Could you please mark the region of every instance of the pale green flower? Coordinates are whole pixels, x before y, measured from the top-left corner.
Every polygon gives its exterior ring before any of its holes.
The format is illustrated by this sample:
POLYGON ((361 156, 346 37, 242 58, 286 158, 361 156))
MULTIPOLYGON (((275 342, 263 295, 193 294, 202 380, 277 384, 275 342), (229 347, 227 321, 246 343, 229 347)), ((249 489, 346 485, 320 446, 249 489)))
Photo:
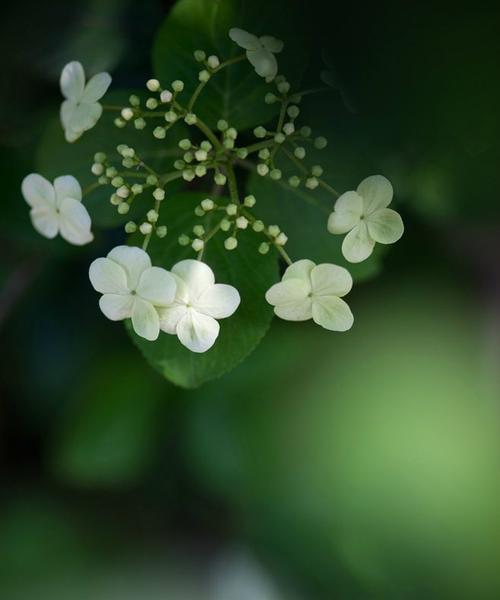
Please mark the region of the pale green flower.
POLYGON ((276 59, 274 55, 281 52, 284 46, 283 42, 271 36, 264 36, 258 37, 244 30, 237 28, 232 28, 229 32, 229 36, 237 45, 246 50, 246 55, 249 61, 253 66, 258 75, 265 78, 268 83, 276 77, 278 71, 278 67, 276 59))

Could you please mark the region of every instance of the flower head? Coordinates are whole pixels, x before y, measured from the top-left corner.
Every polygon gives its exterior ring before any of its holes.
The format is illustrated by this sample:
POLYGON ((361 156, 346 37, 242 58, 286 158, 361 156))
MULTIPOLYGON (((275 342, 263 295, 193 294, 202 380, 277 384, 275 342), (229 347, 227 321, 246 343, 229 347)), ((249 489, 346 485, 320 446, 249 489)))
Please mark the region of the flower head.
POLYGON ((272 286, 266 293, 266 299, 274 308, 275 314, 282 319, 292 321, 305 321, 312 318, 314 322, 326 329, 334 331, 345 331, 351 328, 353 323, 353 316, 347 303, 342 298, 352 289, 352 277, 345 268, 331 264, 324 264, 316 265, 311 260, 303 259, 294 263, 286 269, 281 282, 272 286))
POLYGON ((393 198, 393 189, 391 183, 384 176, 376 175, 365 178, 359 185, 356 191, 348 191, 341 195, 337 200, 328 221, 328 229, 330 233, 337 234, 348 233, 343 241, 342 248, 343 255, 349 262, 356 263, 363 261, 371 255, 376 242, 384 244, 394 243, 400 239, 404 231, 404 227, 401 217, 396 211, 387 208, 393 198))
POLYGON ((50 239, 55 238, 58 233, 68 242, 75 245, 82 245, 90 242, 94 239, 91 230, 91 220, 87 210, 81 202, 82 194, 80 185, 74 177, 69 175, 56 178, 53 184, 39 174, 33 173, 25 177, 21 187, 23 196, 31 208, 30 214, 33 225, 40 234, 50 239))
POLYGON ((235 287, 224 284, 216 284, 213 271, 207 264, 193 259, 187 259, 176 264, 171 271, 177 281, 177 290, 175 301, 169 306, 160 310, 160 328, 168 334, 176 334, 183 345, 193 352, 201 353, 210 349, 218 336, 220 327, 217 320, 231 316, 236 310, 240 303, 240 295, 235 287))
POLYGON ((274 54, 281 52, 284 46, 283 42, 271 36, 264 36, 258 37, 250 33, 238 28, 231 28, 229 32, 229 36, 237 45, 246 50, 246 55, 249 61, 253 66, 258 75, 265 78, 269 82, 273 80, 276 76, 278 71, 278 66, 274 54))
POLYGON ((106 258, 99 258, 93 261, 89 270, 89 278, 95 290, 103 294, 99 302, 99 306, 106 317, 113 321, 117 321, 131 318, 134 331, 140 336, 152 342, 158 338, 160 330, 158 309, 170 305, 174 300, 176 289, 176 282, 173 276, 164 269, 152 266, 150 258, 146 252, 139 248, 126 246, 118 246, 109 252, 106 258))
POLYGON ((72 61, 63 68, 60 79, 60 86, 62 94, 66 98, 61 105, 60 116, 65 133, 66 140, 73 143, 86 131, 94 126, 102 114, 102 106, 97 102, 106 92, 111 82, 111 76, 105 72, 94 75, 85 85, 85 75, 83 67, 78 61, 72 61))

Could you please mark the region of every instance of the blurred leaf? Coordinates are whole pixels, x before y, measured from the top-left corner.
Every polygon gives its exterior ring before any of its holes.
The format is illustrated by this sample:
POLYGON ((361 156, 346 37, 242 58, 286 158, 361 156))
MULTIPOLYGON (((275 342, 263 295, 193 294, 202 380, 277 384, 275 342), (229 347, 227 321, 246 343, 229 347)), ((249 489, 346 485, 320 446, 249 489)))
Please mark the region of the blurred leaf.
MULTIPOLYGON (((212 239, 208 245, 203 259, 214 271, 217 282, 231 284, 237 288, 241 296, 241 304, 234 315, 220 321, 220 334, 214 346, 204 354, 196 354, 183 347, 175 336, 162 333, 156 342, 149 342, 135 335, 129 327, 129 332, 148 361, 168 379, 183 387, 193 388, 232 369, 253 350, 267 331, 272 315, 271 307, 265 302, 264 293, 278 278, 276 257, 271 254, 262 257, 257 251, 259 240, 249 230, 238 234, 238 249, 230 253, 224 247, 220 234, 212 239)), ((194 256, 190 247, 181 247, 177 240, 181 233, 189 233, 196 221, 192 210, 206 195, 191 193, 185 193, 169 197, 162 209, 161 222, 169 225, 169 235, 163 240, 153 239, 148 249, 154 264, 170 269, 177 261, 194 256)))
MULTIPOLYGON (((216 54, 222 62, 240 55, 245 51, 229 39, 228 32, 231 27, 240 27, 258 35, 271 34, 285 41, 285 48, 277 57, 280 72, 293 82, 298 82, 306 64, 306 53, 301 43, 302 30, 298 25, 300 15, 295 2, 276 2, 240 0, 181 0, 176 3, 158 32, 153 52, 154 73, 166 87, 175 79, 184 80, 185 88, 182 99, 190 96, 198 84, 198 73, 204 67, 194 60, 193 53, 196 49, 203 49, 208 55, 216 54), (287 19, 282 17, 286 5, 287 19)), ((264 100, 265 93, 275 89, 273 84, 268 84, 256 74, 249 61, 245 60, 216 74, 208 84, 197 103, 195 112, 212 126, 222 117, 238 129, 245 129, 268 121, 277 111, 276 105, 265 105, 264 100)))

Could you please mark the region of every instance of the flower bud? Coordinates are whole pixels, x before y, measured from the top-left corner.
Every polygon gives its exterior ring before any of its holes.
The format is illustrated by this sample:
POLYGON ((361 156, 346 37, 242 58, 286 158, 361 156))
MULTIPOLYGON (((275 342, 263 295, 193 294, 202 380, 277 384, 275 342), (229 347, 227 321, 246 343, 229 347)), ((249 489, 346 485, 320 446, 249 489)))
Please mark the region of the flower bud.
POLYGON ((224 242, 224 247, 228 250, 233 250, 237 248, 238 242, 236 238, 232 236, 227 238, 226 238, 224 242))
POLYGON ((321 177, 321 176, 323 173, 323 168, 319 165, 314 165, 311 170, 313 176, 317 177, 321 177))
POLYGON ((202 237, 205 233, 205 228, 200 224, 193 226, 193 233, 198 237, 202 237))
POLYGON ((177 121, 178 117, 178 116, 175 111, 171 110, 170 110, 166 112, 164 116, 165 121, 169 123, 173 123, 177 121))
POLYGON ((124 120, 127 121, 131 120, 133 118, 134 114, 133 110, 129 107, 126 107, 121 110, 121 115, 124 120))
POLYGON ((139 229, 140 231, 143 235, 147 235, 151 233, 152 231, 152 227, 151 223, 145 222, 144 222, 140 225, 139 229))
POLYGON ((182 139, 178 142, 179 149, 180 148, 186 151, 190 149, 192 145, 190 140, 186 138, 182 139))
POLYGON ((267 93, 265 96, 265 103, 267 104, 271 104, 275 103, 278 99, 276 95, 272 93, 267 93))
POLYGON ((282 232, 276 237, 275 242, 276 244, 280 246, 283 246, 287 243, 288 239, 288 238, 285 233, 282 232))
POLYGON ((264 231, 265 227, 264 223, 260 220, 257 220, 253 223, 252 228, 255 232, 260 232, 264 231))
POLYGON ((191 241, 189 237, 185 234, 181 234, 178 239, 178 243, 182 246, 185 246, 189 245, 190 241, 191 241))
POLYGON ((212 199, 207 198, 207 199, 202 200, 201 205, 201 206, 205 211, 209 211, 214 209, 215 205, 212 199))
POLYGON ((299 187, 301 182, 300 178, 298 176, 294 175, 295 176, 291 176, 288 180, 289 185, 295 188, 299 187))
POLYGON ((123 215, 128 213, 129 211, 129 204, 126 202, 122 202, 118 205, 117 209, 118 213, 123 215))
POLYGON ((324 149, 327 145, 327 140, 325 137, 321 136, 318 137, 314 139, 314 146, 318 149, 324 149))
POLYGON ((118 128, 124 128, 126 125, 126 121, 118 117, 114 119, 114 125, 118 128))
POLYGON ((305 185, 308 189, 313 190, 317 188, 319 184, 318 179, 315 177, 311 177, 306 179, 305 185))
POLYGON ((153 136, 158 139, 164 139, 166 136, 166 131, 164 127, 158 126, 153 130, 153 136))
POLYGON ((104 172, 104 166, 100 163, 94 163, 91 168, 91 171, 94 175, 99 176, 103 174, 104 172))
POLYGON ((282 173, 280 169, 275 169, 277 168, 270 170, 270 175, 271 179, 276 180, 280 180, 282 176, 282 173))
POLYGON ((130 191, 127 186, 123 185, 116 190, 116 194, 121 198, 126 198, 129 196, 130 192, 130 191))
POLYGON ((199 165, 196 165, 194 170, 197 177, 202 177, 206 175, 207 171, 207 169, 205 165, 197 164, 199 165))
POLYGON ((161 188, 156 188, 153 192, 153 196, 156 200, 160 201, 164 200, 165 196, 165 190, 161 188))
POLYGON ((127 222, 124 228, 126 233, 130 234, 134 233, 137 229, 137 224, 132 221, 128 221, 130 222, 127 222))
POLYGON ((216 69, 220 65, 220 61, 218 57, 216 55, 212 55, 208 57, 207 62, 208 66, 212 69, 216 69))
POLYGON ((172 88, 175 92, 179 93, 183 91, 184 87, 184 82, 180 80, 176 80, 172 82, 172 88))
POLYGON ((198 75, 198 78, 200 82, 204 82, 204 83, 208 82, 211 76, 209 71, 205 69, 201 71, 200 71, 198 75))
POLYGON ((255 137, 260 138, 265 138, 267 133, 267 131, 263 126, 259 126, 255 128, 253 132, 255 137))
POLYGON ((283 130, 284 134, 288 136, 293 134, 295 131, 295 127, 293 123, 289 122, 283 126, 283 130))
POLYGON ((152 209, 148 211, 146 216, 148 221, 149 222, 154 224, 155 223, 158 221, 159 215, 157 211, 153 209, 152 209))
POLYGON ((156 228, 156 235, 160 238, 164 238, 167 234, 167 227, 168 226, 162 225, 156 228))
POLYGON ((206 53, 202 50, 198 50, 200 49, 194 51, 194 57, 197 62, 202 62, 204 61, 206 57, 206 53))
POLYGON ((138 96, 134 94, 131 94, 129 98, 129 102, 131 105, 136 107, 140 105, 140 100, 138 96))
POLYGON ((263 176, 267 175, 269 171, 269 167, 264 163, 259 163, 257 166, 257 173, 262 176, 263 176))
POLYGON ((201 251, 204 247, 204 243, 202 239, 197 238, 195 239, 194 239, 191 245, 192 249, 197 252, 201 251))
POLYGON ((294 150, 294 154, 296 158, 301 159, 301 160, 305 158, 306 154, 306 151, 304 147, 298 146, 300 147, 295 148, 294 150))
POLYGON ((101 152, 97 152, 94 156, 94 162, 97 163, 103 163, 105 162, 107 157, 105 153, 101 152))
POLYGON ((217 123, 217 129, 222 132, 228 129, 229 126, 227 121, 223 119, 219 119, 217 123))
POLYGON ((269 244, 265 242, 263 242, 259 245, 258 252, 264 255, 268 253, 269 249, 269 244))
POLYGON ((238 207, 237 204, 233 203, 231 203, 226 206, 226 211, 228 215, 232 216, 236 215, 238 211, 238 207))
POLYGON ((134 125, 136 129, 141 130, 145 128, 146 126, 146 122, 142 117, 140 118, 139 118, 134 121, 134 125))
POLYGON ((197 118, 195 114, 193 113, 189 113, 185 116, 184 120, 186 124, 191 125, 195 125, 197 122, 197 118))
POLYGON ((268 232, 270 236, 275 237, 277 237, 278 236, 280 232, 280 228, 276 225, 270 225, 267 229, 268 232))
POLYGON ((221 220, 220 226, 221 230, 225 232, 229 230, 231 227, 231 222, 227 219, 225 218, 221 220))
POLYGON ((153 110, 157 108, 159 103, 158 104, 158 100, 155 98, 154 98, 151 97, 146 100, 146 106, 149 110, 153 110))
POLYGON ((132 185, 131 190, 134 195, 137 195, 142 193, 143 191, 143 185, 136 183, 132 185))
POLYGON ((290 118, 294 119, 298 117, 300 113, 300 111, 299 107, 295 105, 292 105, 288 107, 287 112, 290 118))
POLYGON ((236 220, 236 226, 240 229, 246 229, 249 223, 247 218, 243 216, 239 216, 236 220))
POLYGON ((280 144, 284 143, 286 138, 284 134, 280 132, 274 136, 274 141, 279 144, 280 144))
POLYGON ((156 79, 150 79, 146 82, 146 86, 148 90, 152 92, 156 92, 160 90, 160 82, 156 79))
POLYGON ((223 173, 217 172, 214 177, 214 181, 217 185, 221 186, 226 184, 227 179, 225 175, 223 173))
POLYGON ((171 91, 167 90, 163 90, 160 95, 160 99, 162 103, 170 103, 172 100, 173 96, 171 91))
POLYGON ((254 195, 248 195, 244 198, 244 202, 243 202, 245 207, 252 208, 256 203, 256 199, 254 195))

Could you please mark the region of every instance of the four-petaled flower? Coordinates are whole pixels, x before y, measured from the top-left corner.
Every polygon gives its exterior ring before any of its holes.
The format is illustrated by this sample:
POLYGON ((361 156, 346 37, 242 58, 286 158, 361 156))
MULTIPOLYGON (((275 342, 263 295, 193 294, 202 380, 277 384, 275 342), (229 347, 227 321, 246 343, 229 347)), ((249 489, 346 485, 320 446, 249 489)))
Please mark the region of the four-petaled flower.
POLYGON ((283 42, 271 36, 264 36, 258 37, 244 30, 237 28, 231 28, 229 32, 229 36, 237 45, 246 50, 246 55, 249 61, 253 66, 258 75, 265 78, 268 83, 276 77, 278 70, 278 66, 274 54, 281 52, 284 46, 283 42))
POLYGON ((371 255, 376 242, 384 244, 392 244, 400 239, 404 231, 404 227, 401 217, 396 211, 387 208, 393 197, 393 189, 391 183, 384 176, 376 175, 365 178, 359 185, 356 191, 348 191, 341 195, 337 200, 328 221, 328 229, 330 233, 341 234, 349 232, 344 239, 342 245, 342 253, 349 262, 356 263, 363 261, 371 255))
POLYGON ((157 309, 170 305, 174 300, 176 292, 176 282, 174 277, 164 269, 152 266, 150 258, 146 252, 139 248, 126 246, 118 246, 109 252, 106 258, 99 258, 93 261, 90 266, 89 273, 90 280, 95 290, 103 294, 99 301, 99 306, 106 317, 113 321, 117 321, 131 318, 134 331, 140 336, 152 342, 158 338, 160 330, 160 321, 157 309))
POLYGON ((342 299, 352 288, 352 277, 345 268, 331 264, 316 264, 310 260, 304 259, 294 263, 287 268, 280 282, 272 286, 266 293, 266 299, 274 308, 275 314, 282 319, 290 321, 305 321, 312 318, 314 322, 326 329, 334 331, 345 331, 351 328, 353 323, 353 315, 347 303, 342 299))
POLYGON ((83 67, 78 61, 72 61, 63 68, 60 79, 61 92, 66 99, 61 105, 60 116, 67 142, 74 142, 86 131, 94 126, 102 114, 102 106, 97 102, 106 92, 111 82, 111 76, 105 72, 94 75, 85 85, 85 75, 83 67))
POLYGON ((220 326, 217 320, 231 316, 236 310, 240 303, 240 295, 235 287, 224 284, 216 284, 213 271, 207 264, 193 259, 189 259, 178 262, 171 271, 177 281, 177 290, 175 300, 172 305, 160 310, 160 328, 168 334, 176 334, 181 343, 191 351, 199 353, 209 350, 213 345, 219 333, 220 326))
POLYGON ((23 196, 31 208, 30 214, 33 225, 40 234, 50 239, 54 238, 59 233, 67 241, 75 245, 82 245, 90 242, 94 239, 91 230, 91 220, 87 210, 81 202, 82 194, 81 188, 78 182, 74 177, 69 175, 56 178, 53 184, 39 174, 33 173, 25 177, 21 187, 23 196))

